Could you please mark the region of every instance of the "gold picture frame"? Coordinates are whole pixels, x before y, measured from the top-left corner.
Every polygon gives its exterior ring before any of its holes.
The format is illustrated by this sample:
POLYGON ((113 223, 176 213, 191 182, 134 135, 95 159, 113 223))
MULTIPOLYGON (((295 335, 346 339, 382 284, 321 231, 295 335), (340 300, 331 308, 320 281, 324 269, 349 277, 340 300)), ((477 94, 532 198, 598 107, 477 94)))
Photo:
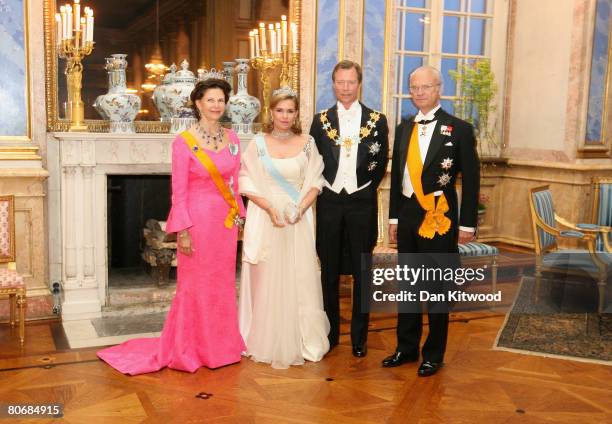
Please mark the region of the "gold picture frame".
MULTIPOLYGON (((23 0, 23 29, 24 33, 23 46, 25 56, 24 60, 25 76, 25 85, 24 89, 25 99, 26 125, 26 134, 6 135, 0 135, 0 142, 32 142, 32 128, 31 99, 30 101, 31 94, 30 61, 29 38, 29 4, 30 0, 23 0)), ((0 159, 3 157, 0 151, 0 159)))
MULTIPOLYGON (((64 132, 69 130, 70 121, 66 119, 60 119, 58 113, 58 58, 54 48, 55 44, 54 18, 56 11, 56 0, 44 0, 43 14, 44 26, 45 68, 46 101, 47 121, 47 128, 49 132, 64 132)), ((152 121, 135 121, 135 128, 137 133, 168 133, 170 124, 166 122, 152 121)), ((109 121, 85 119, 88 132, 104 133, 109 131, 109 121)), ((290 20, 301 27, 301 0, 289 0, 289 12, 290 20)), ((293 77, 292 86, 299 87, 299 57, 293 77)))

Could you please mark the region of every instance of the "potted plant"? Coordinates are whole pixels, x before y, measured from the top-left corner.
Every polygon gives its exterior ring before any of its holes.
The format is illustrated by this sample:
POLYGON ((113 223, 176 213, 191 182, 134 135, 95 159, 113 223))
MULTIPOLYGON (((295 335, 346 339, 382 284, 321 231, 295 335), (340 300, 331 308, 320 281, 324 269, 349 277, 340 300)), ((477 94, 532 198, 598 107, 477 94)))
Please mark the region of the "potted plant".
POLYGON ((450 76, 457 84, 459 90, 455 105, 454 115, 471 123, 474 127, 479 157, 498 157, 501 153, 500 144, 496 129, 496 122, 490 120, 496 110, 495 99, 498 89, 497 84, 488 59, 480 59, 472 62, 459 64, 457 71, 449 71, 450 76))

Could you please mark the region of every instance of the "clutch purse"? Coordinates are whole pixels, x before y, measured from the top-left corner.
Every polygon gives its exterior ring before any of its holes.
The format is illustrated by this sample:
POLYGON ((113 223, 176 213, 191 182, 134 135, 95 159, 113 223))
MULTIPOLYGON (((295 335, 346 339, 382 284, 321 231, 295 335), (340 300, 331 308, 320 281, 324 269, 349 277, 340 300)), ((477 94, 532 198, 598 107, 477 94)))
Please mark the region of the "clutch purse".
POLYGON ((300 217, 300 212, 298 207, 295 203, 291 202, 285 205, 283 212, 283 216, 287 219, 288 223, 293 224, 297 222, 300 217))

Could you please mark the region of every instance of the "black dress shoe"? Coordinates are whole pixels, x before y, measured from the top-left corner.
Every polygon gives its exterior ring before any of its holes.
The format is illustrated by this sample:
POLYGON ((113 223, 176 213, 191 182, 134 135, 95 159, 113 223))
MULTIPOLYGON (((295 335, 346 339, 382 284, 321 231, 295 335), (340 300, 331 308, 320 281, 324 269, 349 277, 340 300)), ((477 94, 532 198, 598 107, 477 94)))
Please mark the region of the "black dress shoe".
POLYGON ((352 348, 352 352, 353 356, 358 357, 365 357, 367 354, 367 347, 364 345, 353 345, 352 348))
POLYGON ((412 362, 416 362, 418 359, 418 354, 410 354, 403 352, 396 351, 395 353, 385 358, 382 362, 382 367, 396 367, 405 363, 412 362))
POLYGON ((418 376, 423 377, 431 376, 441 369, 443 367, 443 363, 439 362, 423 361, 420 366, 418 370, 418 376))

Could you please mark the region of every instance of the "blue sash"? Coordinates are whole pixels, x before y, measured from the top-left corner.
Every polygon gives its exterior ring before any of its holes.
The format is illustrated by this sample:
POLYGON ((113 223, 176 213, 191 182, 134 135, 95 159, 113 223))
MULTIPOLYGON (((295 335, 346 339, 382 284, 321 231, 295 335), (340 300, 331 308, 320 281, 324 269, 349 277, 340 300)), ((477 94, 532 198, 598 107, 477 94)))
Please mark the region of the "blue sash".
POLYGON ((260 158, 266 170, 271 176, 296 204, 298 203, 300 194, 280 173, 273 163, 267 151, 266 143, 262 134, 259 134, 254 138, 257 145, 260 158))

